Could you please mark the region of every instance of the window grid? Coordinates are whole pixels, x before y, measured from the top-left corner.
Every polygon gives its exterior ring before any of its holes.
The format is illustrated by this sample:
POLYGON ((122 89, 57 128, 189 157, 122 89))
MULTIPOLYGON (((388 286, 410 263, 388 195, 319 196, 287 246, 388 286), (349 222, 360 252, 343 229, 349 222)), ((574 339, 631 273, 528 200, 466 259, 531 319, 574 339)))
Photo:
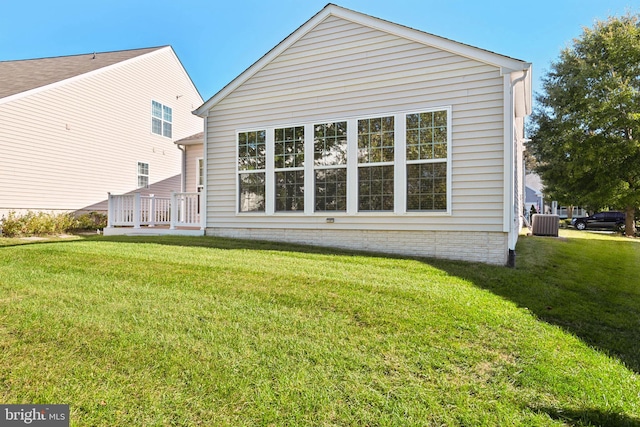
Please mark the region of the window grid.
POLYGON ((324 168, 315 170, 315 211, 346 211, 347 201, 347 174, 346 167, 340 168, 324 168))
POLYGON ((149 188, 149 163, 139 162, 137 164, 137 178, 138 188, 149 188))
POLYGON ((240 195, 239 202, 239 212, 265 212, 265 172, 247 172, 239 174, 239 191, 240 195))
POLYGON ((435 111, 433 112, 409 114, 406 117, 406 152, 408 161, 414 160, 447 159, 447 111, 435 111))
POLYGON ((274 162, 276 169, 296 167, 304 167, 304 126, 292 127, 275 129, 275 149, 274 162))
POLYGON ((431 211, 438 210, 445 211, 447 207, 447 167, 446 163, 424 163, 422 164, 411 164, 407 165, 407 209, 412 210, 431 211))
POLYGON ((304 169, 290 170, 275 172, 275 183, 276 187, 275 196, 275 207, 276 211, 304 211, 304 169))
POLYGON ((238 168, 239 172, 238 181, 239 195, 238 208, 240 212, 265 212, 266 189, 265 185, 266 181, 266 130, 257 130, 238 133, 238 168))
POLYGON ((447 150, 448 145, 447 110, 420 113, 406 114, 406 121, 407 189, 407 211, 447 211, 447 150))
POLYGON ((315 211, 346 211, 347 205, 347 173, 346 169, 347 157, 347 121, 314 124, 314 165, 315 211))
POLYGON ((382 117, 358 120, 358 211, 394 211, 394 163, 395 125, 393 116, 382 117))
POLYGON ((363 119, 358 120, 358 163, 369 163, 394 162, 394 116, 388 116, 379 118, 363 119))
POLYGON ((172 108, 164 105, 156 101, 152 101, 152 133, 164 136, 170 138, 172 137, 172 108))
POLYGON ((256 170, 264 170, 266 165, 266 131, 262 130, 260 131, 242 132, 238 134, 238 168, 243 171, 256 170))
POLYGON ((336 122, 332 123, 314 124, 314 166, 342 165, 346 165, 347 157, 347 122, 336 122))
POLYGON ((359 185, 358 198, 358 211, 391 211, 394 207, 394 166, 372 166, 370 167, 361 167, 358 171, 358 181, 359 185))
POLYGON ((304 144, 305 140, 304 133, 304 126, 292 126, 294 127, 278 128, 274 129, 274 157, 275 211, 286 211, 295 212, 304 211, 304 144))

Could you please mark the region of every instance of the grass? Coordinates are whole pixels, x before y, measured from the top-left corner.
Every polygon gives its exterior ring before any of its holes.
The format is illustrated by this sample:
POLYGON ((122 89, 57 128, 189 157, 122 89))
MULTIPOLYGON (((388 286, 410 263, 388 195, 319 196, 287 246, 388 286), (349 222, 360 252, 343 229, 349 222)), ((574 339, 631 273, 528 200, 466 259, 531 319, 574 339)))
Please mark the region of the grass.
POLYGON ((155 237, 97 237, 49 242, 0 239, 0 403, 69 403, 72 426, 198 426, 327 425, 568 426, 609 425, 640 426, 640 308, 640 242, 563 230, 563 239, 525 237, 519 242, 517 269, 439 260, 405 259, 287 245, 207 238, 155 237))

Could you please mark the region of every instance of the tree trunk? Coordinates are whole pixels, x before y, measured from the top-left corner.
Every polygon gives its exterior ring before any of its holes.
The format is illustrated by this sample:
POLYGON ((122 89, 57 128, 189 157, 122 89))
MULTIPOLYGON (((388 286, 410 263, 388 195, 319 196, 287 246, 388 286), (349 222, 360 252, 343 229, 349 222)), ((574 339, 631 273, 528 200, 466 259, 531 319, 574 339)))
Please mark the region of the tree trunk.
POLYGON ((635 223, 635 208, 632 206, 628 206, 625 210, 626 219, 625 220, 625 235, 628 237, 634 237, 636 232, 635 223))
POLYGON ((567 207, 567 219, 570 220, 572 219, 573 215, 573 210, 574 206, 572 205, 567 207))

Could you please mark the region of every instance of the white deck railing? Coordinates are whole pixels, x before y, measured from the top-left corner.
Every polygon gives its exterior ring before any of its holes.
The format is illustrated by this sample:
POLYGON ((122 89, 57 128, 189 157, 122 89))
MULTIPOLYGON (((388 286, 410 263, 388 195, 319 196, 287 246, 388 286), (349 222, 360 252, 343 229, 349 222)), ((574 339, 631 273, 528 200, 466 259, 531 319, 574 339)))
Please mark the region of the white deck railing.
POLYGON ((202 227, 200 211, 202 211, 200 193, 177 193, 173 192, 170 197, 159 197, 152 195, 144 196, 139 193, 120 195, 108 194, 108 228, 119 226, 130 226, 136 228, 143 226, 153 227, 157 225, 169 225, 170 229, 178 227, 202 227))

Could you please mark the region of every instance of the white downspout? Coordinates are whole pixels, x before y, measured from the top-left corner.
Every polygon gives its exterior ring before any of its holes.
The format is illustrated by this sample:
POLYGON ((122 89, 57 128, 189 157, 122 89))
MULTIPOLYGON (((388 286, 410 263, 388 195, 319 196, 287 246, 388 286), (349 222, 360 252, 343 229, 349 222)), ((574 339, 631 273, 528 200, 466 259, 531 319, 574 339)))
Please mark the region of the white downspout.
POLYGON ((529 68, 522 70, 524 74, 511 82, 511 74, 513 71, 503 74, 504 100, 504 174, 503 221, 503 232, 507 232, 508 248, 508 255, 507 264, 510 266, 515 266, 515 245, 517 241, 517 234, 513 236, 514 221, 519 220, 519 217, 515 218, 514 205, 515 207, 514 194, 515 190, 514 185, 515 169, 514 164, 515 160, 514 133, 515 102, 513 89, 517 83, 527 78, 529 68))
POLYGON ((181 151, 181 192, 186 192, 186 149, 185 145, 177 144, 178 149, 181 151))

